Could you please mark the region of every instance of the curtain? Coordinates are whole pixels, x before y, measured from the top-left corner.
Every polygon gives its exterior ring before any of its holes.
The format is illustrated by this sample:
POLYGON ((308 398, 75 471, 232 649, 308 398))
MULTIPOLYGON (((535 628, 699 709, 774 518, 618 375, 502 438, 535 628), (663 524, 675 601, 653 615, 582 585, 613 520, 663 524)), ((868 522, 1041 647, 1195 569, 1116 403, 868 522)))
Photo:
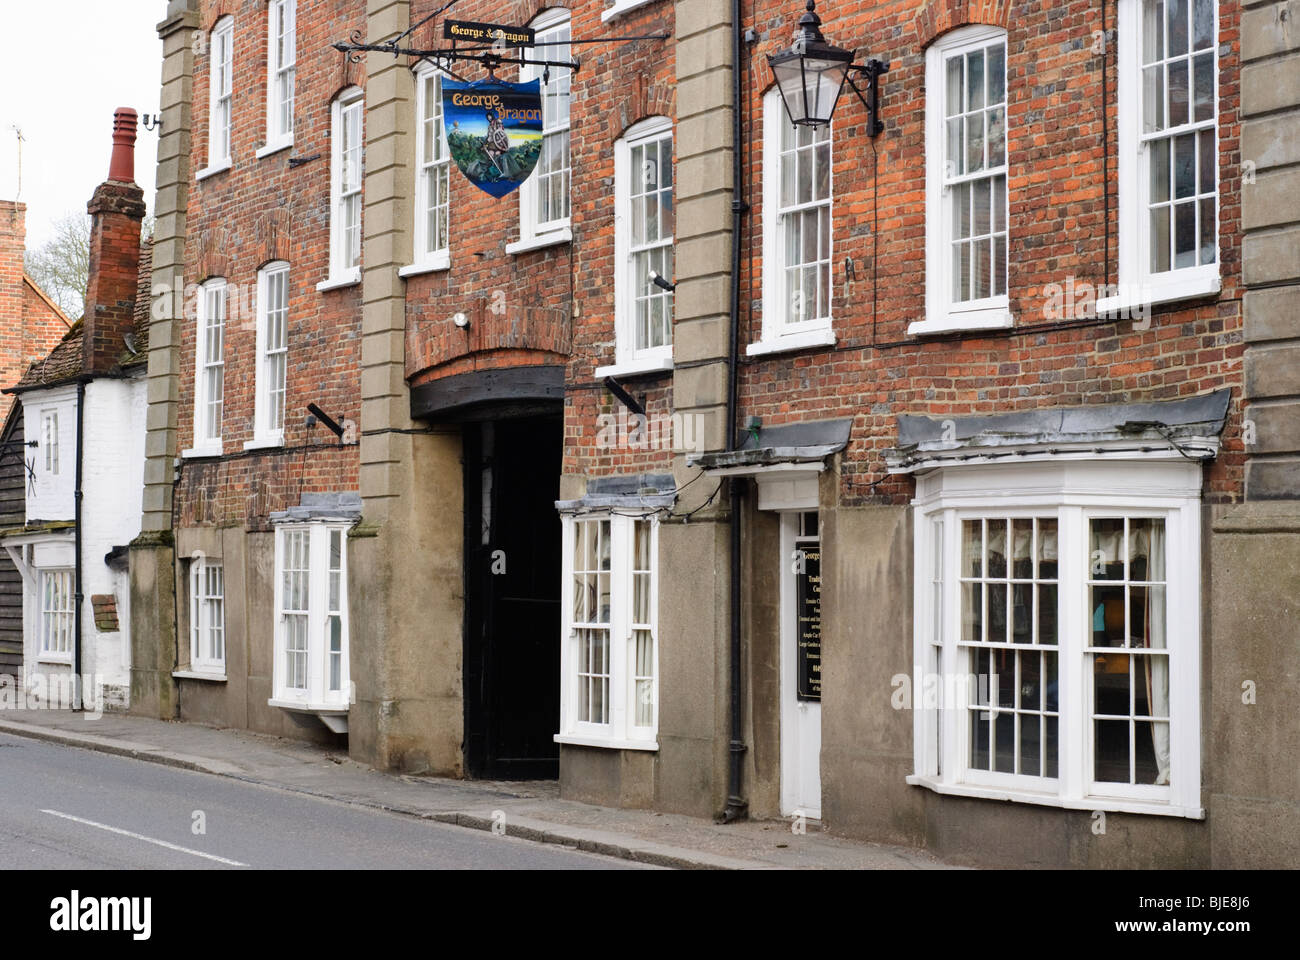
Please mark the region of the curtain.
MULTIPOLYGON (((1167 718, 1162 722, 1151 722, 1151 726, 1154 752, 1158 770, 1157 785, 1168 785, 1170 776, 1169 676, 1168 655, 1147 654, 1144 658, 1146 662, 1146 680, 1148 704, 1153 716, 1167 718)), ((1147 593, 1147 641, 1151 650, 1167 650, 1166 633, 1166 604, 1165 585, 1149 587, 1147 593)), ((1165 548, 1165 532, 1163 520, 1151 523, 1148 562, 1148 571, 1159 571, 1160 579, 1167 582, 1165 548)))

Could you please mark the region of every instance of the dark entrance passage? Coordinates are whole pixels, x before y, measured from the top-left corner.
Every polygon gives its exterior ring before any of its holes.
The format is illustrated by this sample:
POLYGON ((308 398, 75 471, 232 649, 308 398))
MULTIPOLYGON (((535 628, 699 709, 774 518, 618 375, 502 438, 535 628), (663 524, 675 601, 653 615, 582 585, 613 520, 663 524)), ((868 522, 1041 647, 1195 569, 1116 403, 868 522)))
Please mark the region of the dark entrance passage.
POLYGON ((467 598, 465 642, 466 763, 470 777, 531 780, 558 777, 558 745, 552 740, 559 727, 561 524, 554 503, 558 499, 563 438, 561 417, 534 416, 466 424, 464 429, 467 598))

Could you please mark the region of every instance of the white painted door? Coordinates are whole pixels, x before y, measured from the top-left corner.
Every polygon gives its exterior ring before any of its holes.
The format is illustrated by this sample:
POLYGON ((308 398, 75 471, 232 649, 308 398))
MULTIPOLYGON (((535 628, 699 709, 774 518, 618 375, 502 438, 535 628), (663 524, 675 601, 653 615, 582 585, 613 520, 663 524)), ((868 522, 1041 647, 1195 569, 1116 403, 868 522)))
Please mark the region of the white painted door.
POLYGON ((820 751, 821 747, 820 663, 820 557, 817 511, 782 513, 781 642, 781 808, 784 815, 821 819, 820 751))

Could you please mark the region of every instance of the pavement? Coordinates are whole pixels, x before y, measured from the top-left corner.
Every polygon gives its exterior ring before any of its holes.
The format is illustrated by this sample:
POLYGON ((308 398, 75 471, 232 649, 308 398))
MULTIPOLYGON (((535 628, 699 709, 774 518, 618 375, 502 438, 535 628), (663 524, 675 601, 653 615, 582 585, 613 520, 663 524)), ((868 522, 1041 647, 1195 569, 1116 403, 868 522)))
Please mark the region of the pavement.
POLYGON ((829 834, 812 821, 804 834, 795 834, 788 822, 748 820, 725 825, 680 815, 603 807, 560 799, 557 782, 470 781, 384 773, 349 759, 345 754, 310 744, 242 731, 108 713, 100 717, 55 710, 5 710, 0 713, 0 732, 204 773, 395 814, 501 834, 655 866, 704 869, 953 869, 921 849, 855 841, 829 834))

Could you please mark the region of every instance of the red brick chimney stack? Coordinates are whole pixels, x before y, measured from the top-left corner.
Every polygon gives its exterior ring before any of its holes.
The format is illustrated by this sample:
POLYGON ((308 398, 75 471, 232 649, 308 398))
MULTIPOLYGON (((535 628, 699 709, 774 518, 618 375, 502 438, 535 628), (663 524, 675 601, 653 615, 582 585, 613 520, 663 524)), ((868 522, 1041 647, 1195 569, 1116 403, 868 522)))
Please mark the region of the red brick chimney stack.
POLYGON ((134 110, 120 108, 115 112, 112 155, 108 180, 97 188, 87 208, 92 218, 89 265, 89 280, 83 320, 83 371, 88 374, 105 374, 115 370, 126 351, 125 336, 133 330, 140 253, 141 225, 146 210, 142 190, 134 182, 134 150, 137 116, 134 110))
MULTIPOLYGON (((26 353, 24 270, 25 236, 25 204, 15 201, 0 201, 0 387, 10 387, 20 378, 30 357, 26 353)), ((0 398, 0 412, 7 412, 11 404, 10 397, 0 398)))

